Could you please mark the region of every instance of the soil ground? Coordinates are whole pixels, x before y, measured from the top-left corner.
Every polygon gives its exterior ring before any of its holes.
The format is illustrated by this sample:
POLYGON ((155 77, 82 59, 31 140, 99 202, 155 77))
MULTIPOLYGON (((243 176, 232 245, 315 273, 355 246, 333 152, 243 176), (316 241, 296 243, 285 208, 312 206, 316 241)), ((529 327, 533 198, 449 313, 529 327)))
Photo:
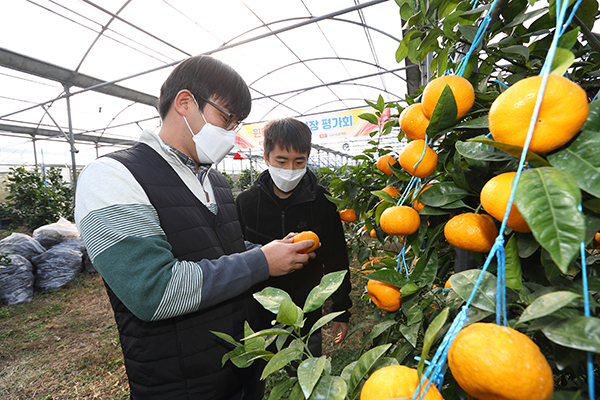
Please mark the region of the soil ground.
MULTIPOLYGON (((0 399, 9 400, 107 399, 129 399, 128 383, 113 314, 100 276, 95 273, 82 272, 73 282, 57 290, 48 292, 36 292, 33 300, 27 304, 0 307, 0 399)), ((343 366, 357 359, 363 335, 369 329, 363 328, 339 345, 333 345, 333 338, 326 326, 323 343, 324 353, 332 357, 332 373, 339 374, 343 366)), ((358 274, 352 272, 353 291, 351 295, 353 302, 351 325, 367 321, 367 316, 372 313, 372 306, 362 298, 366 281, 358 274)), ((267 391, 276 381, 287 378, 282 372, 267 381, 267 391)))

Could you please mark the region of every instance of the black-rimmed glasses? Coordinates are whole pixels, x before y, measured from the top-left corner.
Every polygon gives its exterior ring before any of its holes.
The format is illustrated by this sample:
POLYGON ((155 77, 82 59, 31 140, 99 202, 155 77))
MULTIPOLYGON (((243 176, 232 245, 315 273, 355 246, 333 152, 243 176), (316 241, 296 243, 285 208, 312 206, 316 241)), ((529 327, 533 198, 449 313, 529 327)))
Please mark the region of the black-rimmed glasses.
POLYGON ((221 112, 227 117, 225 123, 225 129, 229 131, 235 131, 240 126, 242 122, 238 120, 236 115, 229 112, 213 102, 199 95, 197 96, 207 103, 211 105, 221 112))

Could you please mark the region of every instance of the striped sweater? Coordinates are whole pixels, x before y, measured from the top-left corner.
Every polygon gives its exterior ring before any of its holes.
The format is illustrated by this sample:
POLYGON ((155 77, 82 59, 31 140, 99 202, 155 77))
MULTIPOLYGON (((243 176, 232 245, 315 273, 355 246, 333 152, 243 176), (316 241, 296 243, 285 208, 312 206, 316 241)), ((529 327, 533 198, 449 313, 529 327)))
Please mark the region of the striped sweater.
MULTIPOLYGON (((93 265, 116 295, 135 316, 147 322, 171 318, 206 308, 241 294, 254 284, 269 277, 268 265, 263 253, 258 247, 248 244, 246 252, 223 256, 215 260, 188 261, 175 259, 156 212, 142 188, 125 166, 110 157, 102 157, 89 164, 80 175, 76 193, 75 220, 93 265)), ((196 177, 157 135, 149 131, 143 131, 139 141, 147 144, 167 161, 186 185, 200 201, 206 204, 205 190, 212 195, 212 188, 202 186, 196 177)))

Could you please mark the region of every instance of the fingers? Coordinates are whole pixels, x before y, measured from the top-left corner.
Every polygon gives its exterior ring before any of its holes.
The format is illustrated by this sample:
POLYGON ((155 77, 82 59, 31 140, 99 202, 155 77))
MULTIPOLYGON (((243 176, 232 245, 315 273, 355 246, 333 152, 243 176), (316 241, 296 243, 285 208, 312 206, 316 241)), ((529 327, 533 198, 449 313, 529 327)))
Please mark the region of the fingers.
POLYGON ((282 239, 284 242, 293 243, 293 237, 298 233, 294 232, 290 232, 282 239))
POLYGON ((309 249, 310 248, 314 245, 315 242, 312 240, 303 240, 296 243, 293 243, 294 249, 296 252, 300 252, 300 251, 309 249))

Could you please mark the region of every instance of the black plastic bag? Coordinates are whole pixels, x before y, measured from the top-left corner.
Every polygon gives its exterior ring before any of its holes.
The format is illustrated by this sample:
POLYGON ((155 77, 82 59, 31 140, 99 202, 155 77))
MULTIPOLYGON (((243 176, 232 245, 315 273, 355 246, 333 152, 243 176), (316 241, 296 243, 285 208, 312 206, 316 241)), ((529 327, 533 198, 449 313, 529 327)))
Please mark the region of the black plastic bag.
POLYGON ((82 252, 75 246, 67 241, 52 247, 47 251, 40 255, 33 258, 32 261, 37 270, 35 278, 35 287, 41 291, 57 289, 74 280, 77 275, 81 270, 83 265, 82 252))
POLYGON ((13 305, 30 302, 34 294, 34 277, 32 264, 28 259, 18 254, 8 254, 4 253, 10 260, 9 264, 0 263, 0 303, 8 305, 13 305))
POLYGON ((35 239, 23 233, 12 233, 11 235, 1 240, 0 241, 0 253, 13 253, 21 255, 30 261, 34 257, 46 251, 46 249, 35 239))
POLYGON ((80 236, 78 231, 76 225, 61 217, 56 223, 54 223, 42 226, 34 230, 33 237, 41 243, 44 247, 49 248, 70 238, 79 238, 80 236))

